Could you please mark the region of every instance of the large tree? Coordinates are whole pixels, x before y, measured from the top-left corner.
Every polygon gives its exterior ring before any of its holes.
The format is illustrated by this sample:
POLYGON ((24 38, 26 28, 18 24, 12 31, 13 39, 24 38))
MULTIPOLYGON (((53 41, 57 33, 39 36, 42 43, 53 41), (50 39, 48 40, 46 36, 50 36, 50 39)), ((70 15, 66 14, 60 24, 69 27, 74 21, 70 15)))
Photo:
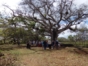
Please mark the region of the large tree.
POLYGON ((76 6, 73 1, 74 0, 22 0, 21 5, 23 9, 22 10, 23 13, 22 14, 29 19, 30 19, 35 22, 40 24, 40 27, 45 29, 46 32, 50 34, 51 38, 54 40, 56 40, 59 34, 64 31, 68 29, 73 30, 74 30, 76 29, 71 27, 81 23, 85 18, 87 18, 88 13, 87 8, 87 6, 85 5, 80 5, 80 7, 76 6))

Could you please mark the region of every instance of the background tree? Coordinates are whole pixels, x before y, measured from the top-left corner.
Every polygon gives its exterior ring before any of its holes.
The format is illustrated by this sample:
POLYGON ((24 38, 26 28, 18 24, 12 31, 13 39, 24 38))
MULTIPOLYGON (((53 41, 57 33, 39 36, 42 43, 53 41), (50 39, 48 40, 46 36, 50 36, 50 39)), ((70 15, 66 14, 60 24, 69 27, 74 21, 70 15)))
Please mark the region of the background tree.
POLYGON ((0 31, 1 43, 6 43, 6 40, 7 38, 4 31, 2 31, 8 27, 8 26, 7 22, 6 24, 7 20, 6 22, 4 17, 3 19, 3 15, 4 14, 0 13, 0 31))
POLYGON ((88 40, 87 36, 88 38, 88 28, 83 25, 80 26, 82 27, 78 28, 78 30, 76 32, 77 39, 80 41, 83 41, 88 40))
POLYGON ((69 34, 68 39, 70 42, 74 42, 75 41, 75 37, 71 35, 70 36, 69 34))
POLYGON ((12 43, 16 44, 18 41, 22 43, 25 43, 29 40, 41 40, 39 39, 43 37, 41 36, 43 32, 43 29, 38 30, 36 26, 35 28, 35 22, 30 20, 31 19, 26 19, 26 17, 23 17, 20 13, 19 15, 18 11, 13 10, 7 6, 6 7, 10 9, 12 13, 10 13, 11 15, 6 16, 8 17, 2 17, 2 21, 0 25, 0 28, 2 28, 2 34, 1 35, 4 39, 3 38, 5 44, 6 42, 6 40, 11 43, 12 43))
POLYGON ((88 39, 88 28, 86 26, 82 25, 81 26, 77 31, 76 34, 76 39, 78 43, 79 41, 79 44, 83 47, 88 47, 88 43, 87 45, 88 39))
POLYGON ((67 42, 68 40, 68 39, 64 37, 60 37, 58 38, 59 42, 67 42))
POLYGON ((57 39, 58 35, 59 34, 64 31, 68 29, 73 30, 74 30, 76 29, 71 27, 81 23, 86 17, 88 13, 88 11, 85 10, 87 10, 87 6, 86 5, 82 5, 79 7, 75 5, 74 4, 73 0, 22 0, 21 4, 22 8, 22 12, 23 16, 24 16, 28 19, 30 19, 35 22, 40 24, 43 29, 45 29, 46 32, 49 33, 52 39, 55 40, 57 39))

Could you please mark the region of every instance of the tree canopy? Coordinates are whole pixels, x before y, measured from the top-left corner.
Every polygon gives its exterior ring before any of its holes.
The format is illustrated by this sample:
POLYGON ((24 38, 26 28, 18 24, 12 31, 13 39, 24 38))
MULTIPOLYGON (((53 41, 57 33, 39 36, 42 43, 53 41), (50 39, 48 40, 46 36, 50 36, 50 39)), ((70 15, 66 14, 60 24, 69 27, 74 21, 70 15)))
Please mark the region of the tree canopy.
POLYGON ((40 24, 41 27, 45 29, 45 31, 51 35, 52 37, 52 29, 55 28, 56 34, 56 36, 62 32, 68 29, 75 31, 74 30, 76 29, 71 27, 81 23, 83 20, 87 18, 88 13, 87 6, 85 5, 80 5, 80 7, 79 7, 74 4, 74 0, 22 0, 21 4, 20 4, 22 7, 22 11, 20 11, 24 14, 22 15, 26 17, 29 19, 30 19, 35 22, 40 24))
POLYGON ((0 19, 1 20, 3 20, 2 24, 0 24, 0 27, 4 27, 5 29, 3 34, 8 35, 10 37, 22 39, 24 35, 25 39, 26 38, 25 40, 30 38, 33 39, 39 39, 39 37, 41 37, 45 35, 45 34, 51 36, 51 40, 53 38, 57 39, 58 35, 64 31, 69 29, 70 30, 74 31, 78 28, 76 26, 82 22, 84 22, 83 20, 87 18, 88 16, 88 6, 83 4, 79 6, 77 6, 74 4, 74 0, 22 0, 22 1, 19 6, 19 9, 14 10, 9 7, 5 5, 4 6, 8 8, 12 11, 9 16, 7 15, 8 16, 0 19), (33 37, 28 37, 28 36, 32 36, 33 37), (17 38, 16 36, 17 34, 17 38), (12 34, 9 34, 10 33, 12 34))

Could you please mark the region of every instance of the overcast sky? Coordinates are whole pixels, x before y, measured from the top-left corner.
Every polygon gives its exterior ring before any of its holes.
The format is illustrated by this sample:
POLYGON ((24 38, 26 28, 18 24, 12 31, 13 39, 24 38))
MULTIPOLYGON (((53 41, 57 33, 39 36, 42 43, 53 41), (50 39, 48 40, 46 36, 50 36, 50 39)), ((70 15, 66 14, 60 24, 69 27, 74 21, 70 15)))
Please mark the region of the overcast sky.
MULTIPOLYGON (((0 0, 0 10, 2 6, 2 4, 6 4, 10 6, 12 8, 16 8, 18 4, 21 0, 0 0)), ((77 4, 86 3, 88 2, 88 0, 75 0, 76 5, 77 4)))
MULTIPOLYGON (((18 7, 18 5, 21 2, 21 0, 0 0, 0 11, 3 11, 5 8, 2 6, 4 4, 8 5, 10 8, 15 9, 18 7)), ((75 0, 75 2, 78 5, 82 4, 82 3, 85 3, 86 4, 88 3, 88 0, 75 0)), ((60 35, 60 37, 64 37, 64 36, 67 37, 69 34, 72 34, 72 33, 68 32, 67 30, 66 32, 64 33, 64 35, 63 34, 60 35)), ((73 34, 74 34, 74 33, 73 34)))
POLYGON ((2 4, 6 4, 13 8, 17 7, 18 3, 22 0, 0 0, 0 6, 2 6, 2 4))
MULTIPOLYGON (((15 9, 19 6, 17 5, 22 1, 20 0, 0 0, 0 11, 6 10, 5 7, 1 6, 4 4, 9 6, 10 8, 15 9)), ((75 0, 75 3, 78 5, 84 3, 86 3, 87 5, 88 0, 75 0)))

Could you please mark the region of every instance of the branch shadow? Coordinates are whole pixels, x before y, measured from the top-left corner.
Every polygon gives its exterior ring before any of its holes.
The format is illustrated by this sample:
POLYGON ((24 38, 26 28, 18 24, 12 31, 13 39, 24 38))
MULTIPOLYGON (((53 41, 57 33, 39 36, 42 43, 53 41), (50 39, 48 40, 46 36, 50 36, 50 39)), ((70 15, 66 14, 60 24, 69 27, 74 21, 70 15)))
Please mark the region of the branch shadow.
POLYGON ((69 52, 78 54, 83 55, 88 55, 88 51, 82 48, 75 48, 72 50, 68 50, 69 52))

